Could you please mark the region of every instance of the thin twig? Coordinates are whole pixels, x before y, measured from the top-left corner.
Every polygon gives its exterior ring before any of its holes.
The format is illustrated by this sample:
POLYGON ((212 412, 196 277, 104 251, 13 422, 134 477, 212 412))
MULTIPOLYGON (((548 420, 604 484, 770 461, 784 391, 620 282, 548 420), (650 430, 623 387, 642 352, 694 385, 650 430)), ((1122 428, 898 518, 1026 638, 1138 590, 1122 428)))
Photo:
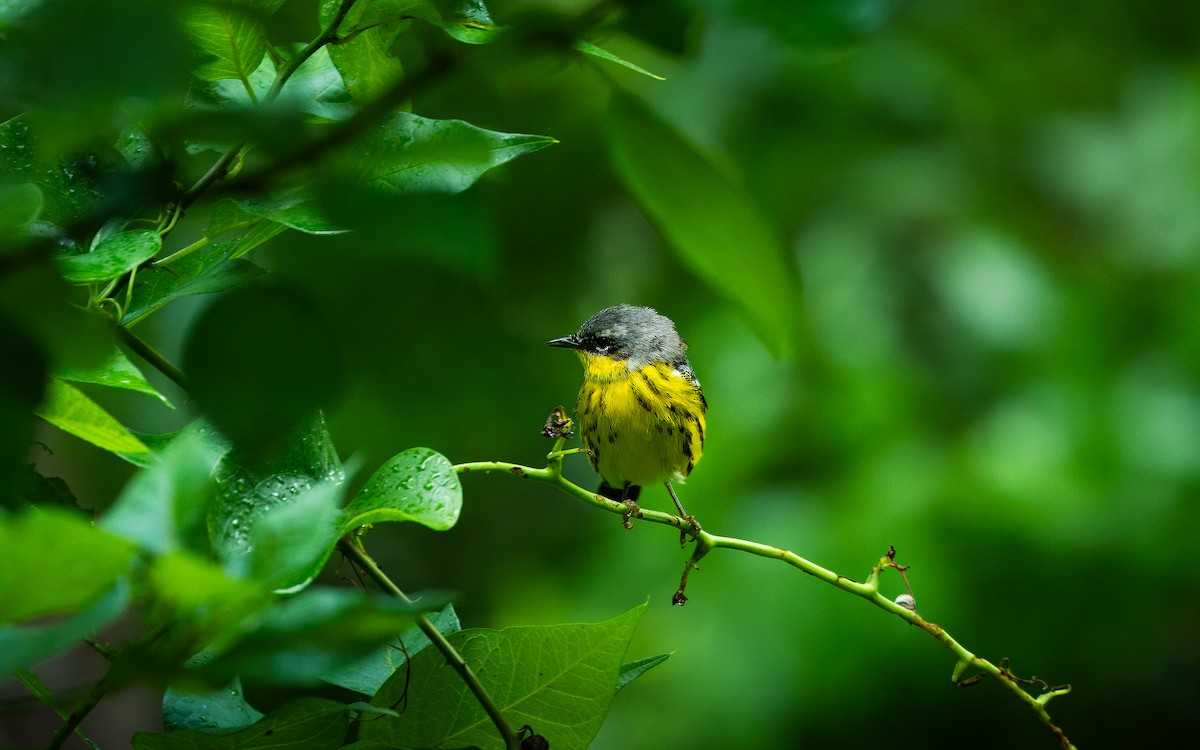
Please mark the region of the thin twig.
MULTIPOLYGON (((518 735, 510 726, 497 705, 463 657, 436 627, 424 613, 417 613, 417 625, 445 657, 448 664, 458 672, 461 678, 483 708, 500 734, 509 750, 516 750, 521 747, 518 735)), ((393 581, 385 574, 365 551, 358 539, 347 536, 338 541, 337 547, 341 551, 381 587, 407 604, 414 604, 393 581)))

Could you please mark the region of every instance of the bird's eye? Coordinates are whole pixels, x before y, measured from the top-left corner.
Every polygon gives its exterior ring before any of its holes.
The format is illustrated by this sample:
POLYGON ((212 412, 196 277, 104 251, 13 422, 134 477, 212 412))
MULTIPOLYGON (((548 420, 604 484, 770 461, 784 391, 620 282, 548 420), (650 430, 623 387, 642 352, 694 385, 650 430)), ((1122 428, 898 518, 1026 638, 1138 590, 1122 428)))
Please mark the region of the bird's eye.
POLYGON ((607 354, 613 347, 613 342, 611 338, 600 336, 593 339, 591 349, 598 354, 603 355, 607 354))

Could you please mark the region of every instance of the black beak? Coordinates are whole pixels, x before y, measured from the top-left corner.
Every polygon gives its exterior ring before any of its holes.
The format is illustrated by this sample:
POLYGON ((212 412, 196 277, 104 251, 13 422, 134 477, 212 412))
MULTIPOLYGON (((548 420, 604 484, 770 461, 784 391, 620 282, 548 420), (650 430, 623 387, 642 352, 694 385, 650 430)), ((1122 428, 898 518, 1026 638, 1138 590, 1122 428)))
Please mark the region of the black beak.
POLYGON ((563 337, 551 340, 546 342, 546 345, 551 346, 565 348, 573 348, 578 349, 580 345, 574 335, 563 337))

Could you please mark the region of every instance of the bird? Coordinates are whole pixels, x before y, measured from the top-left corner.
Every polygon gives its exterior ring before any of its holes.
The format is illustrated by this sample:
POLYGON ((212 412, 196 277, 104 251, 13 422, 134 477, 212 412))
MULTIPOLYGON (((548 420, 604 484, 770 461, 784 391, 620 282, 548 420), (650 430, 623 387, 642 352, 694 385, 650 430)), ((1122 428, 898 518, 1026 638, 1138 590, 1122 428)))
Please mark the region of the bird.
POLYGON ((697 539, 701 529, 695 519, 685 511, 672 485, 683 483, 703 455, 707 403, 701 386, 687 357, 687 345, 677 332, 672 320, 647 307, 619 304, 597 312, 573 334, 546 342, 549 346, 575 349, 583 365, 584 378, 576 404, 576 422, 586 454, 602 481, 597 494, 623 503, 627 507, 623 517, 625 528, 631 528, 631 518, 641 514, 637 502, 642 486, 664 483, 682 519, 697 539))

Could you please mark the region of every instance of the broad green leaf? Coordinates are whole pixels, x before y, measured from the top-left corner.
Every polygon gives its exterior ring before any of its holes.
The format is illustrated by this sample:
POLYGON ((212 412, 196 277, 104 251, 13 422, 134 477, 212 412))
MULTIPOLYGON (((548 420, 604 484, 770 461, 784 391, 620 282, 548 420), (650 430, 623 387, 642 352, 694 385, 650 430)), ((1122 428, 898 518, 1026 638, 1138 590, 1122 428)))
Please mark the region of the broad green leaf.
POLYGON ((246 750, 262 748, 303 748, 307 750, 331 750, 342 746, 349 724, 349 716, 345 705, 320 698, 304 697, 287 703, 250 726, 235 732, 219 735, 207 734, 193 728, 160 734, 141 732, 134 735, 132 744, 135 750, 246 750))
MULTIPOLYGON (((426 0, 362 0, 353 5, 338 28, 339 36, 349 40, 329 48, 331 59, 341 73, 347 89, 357 101, 367 101, 400 79, 404 70, 399 60, 389 53, 397 38, 408 28, 413 17, 432 18, 436 13, 426 0)), ((319 19, 322 28, 332 22, 342 0, 321 0, 319 19)))
POLYGON ((240 680, 235 678, 228 686, 217 690, 200 693, 188 692, 171 688, 166 691, 163 698, 163 723, 165 731, 194 730, 208 734, 247 727, 262 719, 264 715, 246 702, 240 680))
POLYGON ((360 141, 352 153, 360 178, 376 186, 398 192, 429 192, 458 193, 469 187, 485 172, 523 154, 539 150, 558 141, 546 136, 502 133, 483 129, 461 120, 434 120, 403 112, 398 112, 360 141))
POLYGON ((158 460, 135 475, 101 519, 100 525, 113 533, 135 542, 143 549, 159 555, 181 549, 207 551, 206 519, 208 510, 216 495, 216 485, 212 475, 214 467, 226 448, 212 432, 197 425, 182 432, 158 454, 158 460))
POLYGON ((231 2, 219 5, 196 5, 188 10, 186 27, 192 39, 206 55, 206 62, 195 69, 194 75, 204 80, 237 79, 248 78, 263 60, 266 46, 265 26, 262 18, 249 8, 241 8, 231 2))
POLYGON ((64 278, 73 283, 88 283, 109 280, 127 273, 153 257, 161 250, 162 244, 161 236, 151 230, 136 230, 112 235, 100 242, 91 252, 74 255, 61 255, 54 258, 64 278))
POLYGON ((316 686, 322 683, 322 675, 335 673, 357 663, 405 630, 412 622, 414 609, 396 597, 370 596, 345 588, 312 588, 294 597, 278 600, 274 606, 265 609, 224 639, 211 660, 197 669, 198 674, 227 679, 240 674, 243 678, 280 684, 316 686))
POLYGON ((132 326, 175 299, 193 295, 217 293, 238 286, 264 273, 263 269, 248 261, 229 257, 237 248, 236 243, 220 243, 204 248, 166 267, 152 267, 139 271, 134 282, 132 301, 122 321, 125 326, 132 326))
MULTIPOLYGON (((388 643, 357 662, 335 671, 321 674, 320 678, 324 681, 372 697, 390 676, 405 664, 406 659, 411 658, 431 644, 430 639, 414 624, 399 639, 388 643)), ((447 635, 461 630, 459 619, 452 605, 448 605, 440 611, 429 615, 429 619, 438 632, 447 635)))
POLYGON ((238 258, 286 230, 288 228, 283 224, 267 220, 242 209, 237 200, 227 198, 217 202, 211 214, 209 227, 205 231, 206 237, 211 240, 236 232, 241 233, 222 245, 229 248, 227 258, 238 258))
POLYGON ((617 172, 644 212, 661 232, 682 263, 740 310, 766 346, 779 357, 788 352, 797 306, 795 273, 778 238, 748 196, 723 176, 700 152, 671 127, 627 95, 614 99, 607 136, 617 172))
POLYGON ((58 378, 51 378, 43 403, 35 410, 35 414, 55 426, 92 444, 115 453, 144 453, 149 450, 140 440, 105 410, 73 386, 58 378))
MULTIPOLYGON (((635 627, 645 608, 643 604, 613 619, 595 624, 571 624, 542 627, 514 627, 498 630, 466 629, 447 638, 473 669, 512 726, 536 726, 556 750, 581 750, 587 747, 601 726, 617 687, 622 660, 635 627)), ((399 747, 430 747, 475 745, 486 750, 498 750, 504 747, 481 706, 476 702, 454 670, 446 668, 444 657, 434 649, 426 649, 412 659, 410 675, 398 670, 371 700, 374 705, 391 706, 407 693, 407 711, 400 719, 385 717, 361 724, 359 739, 388 742, 399 747)))
MULTIPOLYGON (((245 572, 253 578, 267 582, 272 588, 293 591, 311 582, 332 552, 339 537, 338 522, 341 518, 339 510, 345 489, 341 482, 322 481, 288 502, 277 505, 269 512, 259 515, 251 525, 248 535, 250 550, 244 559, 248 562, 245 572)), ((243 572, 235 566, 235 572, 243 572)))
POLYGON ((64 380, 80 383, 88 383, 137 392, 155 397, 168 406, 172 406, 167 398, 157 391, 148 381, 143 374, 120 349, 114 349, 112 356, 99 366, 88 369, 65 369, 55 374, 64 380))
POLYGON ((662 654, 650 657, 646 657, 628 662, 622 665, 620 671, 617 686, 618 691, 625 687, 626 685, 665 661, 669 658, 670 654, 662 654))
POLYGON ((64 510, 47 508, 0 516, 0 547, 12 561, 48 560, 54 563, 37 566, 36 584, 20 575, 0 575, 0 622, 16 622, 31 618, 72 612, 90 604, 111 588, 116 580, 128 571, 134 559, 136 548, 127 541, 95 528, 77 514, 64 510))
MULTIPOLYGON (((274 101, 285 110, 298 110, 326 120, 339 121, 347 118, 354 112, 345 85, 326 48, 322 48, 305 60, 291 76, 274 101)), ((247 79, 253 98, 241 80, 225 79, 208 82, 196 82, 188 92, 188 103, 195 107, 205 109, 232 110, 253 108, 264 102, 276 78, 276 68, 270 57, 263 57, 247 79)))
POLYGON ((209 512, 208 525, 212 546, 231 575, 256 577, 278 588, 300 585, 317 572, 331 552, 339 534, 340 510, 345 474, 322 415, 315 414, 283 444, 286 448, 272 453, 252 455, 243 450, 233 450, 222 458, 217 471, 220 496, 209 512))
POLYGON ((457 475, 448 459, 428 448, 412 448, 394 456, 372 475, 343 513, 342 534, 346 533, 366 524, 387 521, 414 521, 436 530, 447 530, 456 523, 461 510, 462 498, 461 485, 457 475))
MULTIPOLYGON (((30 125, 30 115, 20 115, 0 123, 0 175, 4 175, 6 181, 34 183, 42 194, 42 203, 38 218, 53 225, 66 225, 89 214, 101 194, 96 179, 97 171, 107 165, 107 161, 93 154, 83 154, 64 159, 59 163, 41 147, 39 140, 30 125)), ((27 193, 19 204, 8 210, 27 215, 31 207, 32 194, 27 193)))
POLYGON ((7 674, 16 669, 31 666, 46 658, 54 655, 85 638, 94 636, 96 632, 123 612, 131 600, 129 582, 124 578, 117 578, 112 586, 102 597, 89 607, 53 624, 33 626, 7 625, 0 626, 0 674, 7 674))
POLYGON ((591 43, 584 40, 577 40, 573 45, 575 49, 589 55, 623 66, 641 74, 660 81, 667 80, 663 77, 652 73, 637 65, 611 53, 591 43))
POLYGON ((320 235, 345 233, 346 229, 333 224, 321 214, 314 204, 314 199, 308 187, 300 187, 269 194, 242 199, 236 202, 242 211, 254 217, 264 219, 309 234, 320 235))

